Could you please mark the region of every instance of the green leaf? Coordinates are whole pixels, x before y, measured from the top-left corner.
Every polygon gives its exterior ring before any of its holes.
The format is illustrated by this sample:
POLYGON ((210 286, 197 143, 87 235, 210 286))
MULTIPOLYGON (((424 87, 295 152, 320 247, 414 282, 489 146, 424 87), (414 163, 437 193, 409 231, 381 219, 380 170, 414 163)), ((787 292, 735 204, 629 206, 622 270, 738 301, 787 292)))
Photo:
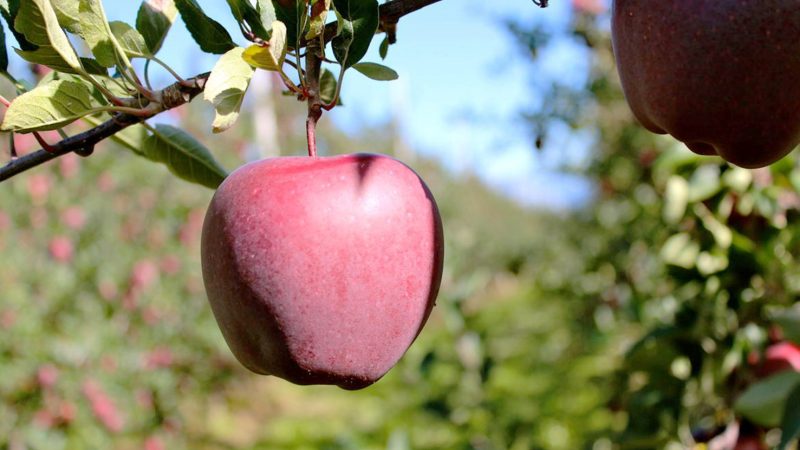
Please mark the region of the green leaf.
POLYGON ((274 10, 277 20, 283 23, 286 27, 286 39, 288 48, 292 49, 296 47, 298 39, 300 26, 305 17, 304 4, 304 0, 273 0, 274 10))
POLYGON ((257 0, 257 9, 259 16, 261 24, 268 30, 269 36, 263 39, 268 39, 271 35, 271 25, 277 18, 276 12, 273 4, 271 0, 257 0))
POLYGON ((796 304, 795 306, 781 310, 772 314, 771 319, 779 325, 781 326, 785 338, 795 343, 800 344, 800 304, 796 304))
POLYGON ((176 5, 187 28, 194 39, 199 45, 204 52, 216 54, 223 54, 236 46, 228 32, 221 24, 207 16, 202 10, 196 0, 176 0, 176 5))
POLYGON ((387 56, 390 44, 388 36, 386 36, 382 41, 379 48, 379 55, 382 60, 385 60, 387 56))
POLYGON ((272 21, 262 25, 260 14, 258 10, 251 4, 249 0, 227 0, 229 6, 233 15, 239 23, 246 23, 254 34, 261 39, 268 40, 270 36, 269 30, 264 25, 271 25, 272 21))
POLYGON ((287 50, 286 35, 286 27, 281 21, 275 21, 272 25, 272 36, 267 46, 252 45, 245 49, 242 55, 243 60, 254 67, 272 71, 276 71, 280 70, 284 62, 287 50))
POLYGON ((108 27, 107 20, 101 0, 80 0, 79 5, 80 30, 79 34, 86 42, 95 58, 100 65, 108 68, 116 66, 118 62, 117 55, 108 27))
POLYGON ((332 43, 334 54, 337 60, 345 69, 351 67, 364 57, 379 26, 379 6, 377 0, 332 0, 337 12, 338 24, 338 32, 332 43))
POLYGON ((63 72, 78 72, 82 70, 81 61, 69 41, 65 33, 60 26, 55 12, 49 0, 26 0, 20 2, 19 9, 14 22, 14 28, 25 36, 26 40, 38 48, 34 50, 18 50, 17 53, 30 62, 39 63, 63 72))
MULTIPOLYGON (((324 69, 320 81, 320 98, 324 103, 329 104, 333 101, 336 91, 337 83, 337 79, 333 73, 329 69, 324 69)), ((336 105, 341 105, 341 99, 338 100, 336 105)))
POLYGON ((138 57, 143 58, 152 56, 143 36, 135 29, 125 22, 114 21, 109 24, 112 33, 120 46, 130 58, 134 58, 138 57))
POLYGON ((138 11, 136 21, 136 28, 143 37, 152 55, 156 54, 160 49, 177 15, 177 10, 173 0, 145 0, 141 5, 138 11))
POLYGON ((9 0, 3 4, 0 10, 10 29, 14 35, 22 50, 27 51, 32 51, 37 49, 36 45, 28 41, 20 31, 16 29, 15 20, 18 14, 20 0, 9 0))
POLYGON ((399 76, 396 71, 386 66, 377 63, 367 62, 354 64, 352 67, 364 75, 371 79, 381 81, 390 81, 398 79, 399 76))
POLYGON ((328 14, 331 6, 331 0, 313 0, 311 8, 311 18, 307 32, 305 37, 307 40, 311 40, 323 34, 324 32, 328 14))
POLYGON ((735 411, 755 423, 767 427, 776 427, 780 425, 782 414, 786 407, 786 402, 789 396, 800 384, 800 373, 792 371, 784 371, 751 385, 735 402, 735 411))
POLYGON ((798 384, 790 394, 786 400, 783 415, 780 426, 782 431, 781 440, 777 450, 786 450, 792 442, 800 436, 800 384, 798 384))
POLYGON ((58 129, 88 114, 95 108, 101 106, 94 99, 88 86, 81 82, 65 80, 57 80, 35 88, 14 99, 6 112, 0 130, 22 132, 50 130, 58 129))
POLYGON ((155 132, 144 140, 142 152, 145 157, 153 161, 164 163, 172 173, 185 180, 214 189, 223 181, 228 174, 213 157, 208 149, 183 130, 169 125, 158 124, 155 132))
POLYGON ((58 21, 61 26, 74 33, 78 32, 80 28, 79 15, 79 0, 49 0, 55 10, 58 21))
POLYGON ((216 116, 212 126, 215 134, 226 130, 234 124, 238 117, 242 102, 255 69, 243 59, 244 48, 236 47, 225 54, 217 61, 206 84, 204 92, 204 98, 215 106, 216 116))

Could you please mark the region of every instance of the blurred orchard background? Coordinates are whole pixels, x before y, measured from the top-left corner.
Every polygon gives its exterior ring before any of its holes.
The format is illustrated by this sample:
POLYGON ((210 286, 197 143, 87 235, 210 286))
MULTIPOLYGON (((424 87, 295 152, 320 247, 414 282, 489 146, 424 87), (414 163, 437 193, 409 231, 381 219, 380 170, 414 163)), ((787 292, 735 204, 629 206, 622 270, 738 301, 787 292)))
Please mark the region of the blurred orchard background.
MULTIPOLYGON (((771 345, 800 341, 800 312, 793 305, 800 290, 799 238, 800 174, 794 154, 768 169, 748 171, 694 155, 673 140, 647 133, 633 121, 619 88, 609 41, 609 4, 600 0, 555 0, 543 11, 526 0, 490 2, 447 0, 404 18, 386 62, 400 73, 399 81, 381 85, 353 73, 345 80, 344 105, 323 118, 321 148, 327 154, 366 151, 394 154, 419 171, 437 197, 446 228, 446 263, 441 293, 428 325, 398 366, 376 385, 354 393, 331 387, 300 387, 245 371, 229 352, 207 306, 199 265, 199 234, 211 191, 182 181, 108 142, 86 159, 71 155, 2 183, 0 203, 0 449, 36 449, 516 449, 717 448, 725 430, 739 430, 739 442, 778 444, 781 412, 799 404, 796 377, 763 378, 779 368, 763 355, 771 345)), ((253 158, 304 153, 304 106, 282 96, 276 83, 265 75, 257 80, 239 125, 222 135, 210 134, 212 109, 200 100, 160 120, 179 125, 202 140, 230 170, 253 158)), ((214 61, 196 51, 178 21, 163 56, 186 77, 210 69, 214 61)), ((137 5, 115 7, 111 18, 131 20, 137 5)), ((17 135, 15 144, 22 153, 38 148, 29 136, 17 135)), ((34 72, 17 61, 16 74, 34 72)), ((374 48, 366 60, 379 60, 374 48)))

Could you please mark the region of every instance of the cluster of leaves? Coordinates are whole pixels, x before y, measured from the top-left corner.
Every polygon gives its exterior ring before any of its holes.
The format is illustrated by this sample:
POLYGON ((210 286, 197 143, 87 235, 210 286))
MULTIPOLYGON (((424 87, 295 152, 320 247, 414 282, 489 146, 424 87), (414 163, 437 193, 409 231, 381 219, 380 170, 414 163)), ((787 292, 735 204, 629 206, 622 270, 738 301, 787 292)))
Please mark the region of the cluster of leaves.
MULTIPOLYGON (((394 71, 380 64, 361 62, 380 25, 378 0, 335 0, 259 1, 254 5, 248 0, 228 0, 228 5, 244 36, 252 44, 241 48, 222 25, 205 14, 197 0, 146 0, 141 3, 134 26, 121 21, 108 21, 101 0, 3 0, 0 9, 19 46, 16 53, 28 62, 53 70, 34 87, 18 82, 8 71, 8 57, 4 35, 0 44, 0 72, 16 85, 19 96, 12 100, 0 126, 1 131, 24 133, 60 130, 80 118, 94 126, 121 113, 146 119, 186 102, 173 103, 174 92, 154 90, 149 81, 148 70, 151 62, 158 64, 174 75, 179 85, 197 85, 217 112, 212 125, 213 132, 225 131, 234 124, 254 71, 258 68, 278 72, 291 93, 303 99, 315 96, 311 91, 318 88, 323 106, 330 108, 337 103, 344 72, 351 67, 374 79, 389 80, 398 77, 394 71), (186 81, 156 56, 178 14, 203 52, 222 55, 210 73, 186 81), (327 40, 331 41, 333 53, 340 68, 338 78, 326 68, 317 80, 308 80, 301 58, 301 48, 315 47, 314 54, 324 61, 327 40), (293 66, 297 75, 294 81, 284 70, 285 63, 293 66), (332 9, 336 14, 337 22, 328 27, 327 16, 332 9), (136 60, 146 61, 142 76, 132 62, 136 60), (76 48, 79 43, 92 54, 84 58, 76 48), (287 62, 287 56, 294 57, 295 62, 287 62)), ((165 164, 179 177, 213 188, 219 185, 226 173, 201 143, 179 129, 165 125, 155 127, 143 122, 132 126, 115 139, 140 156, 165 164)))

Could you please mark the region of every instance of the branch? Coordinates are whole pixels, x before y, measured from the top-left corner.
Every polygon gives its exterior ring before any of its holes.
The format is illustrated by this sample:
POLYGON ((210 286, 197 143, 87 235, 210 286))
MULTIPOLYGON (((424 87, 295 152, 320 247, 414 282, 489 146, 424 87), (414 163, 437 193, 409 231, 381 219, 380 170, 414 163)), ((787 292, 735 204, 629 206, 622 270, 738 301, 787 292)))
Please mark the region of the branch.
MULTIPOLYGON (((380 20, 380 26, 379 30, 387 33, 391 43, 395 43, 395 27, 401 17, 438 2, 442 0, 392 0, 388 2, 381 4, 379 8, 380 20)), ((336 21, 326 25, 324 33, 324 38, 325 42, 330 42, 336 35, 338 31, 336 21)), ((304 40, 301 46, 306 46, 308 41, 304 40)))
MULTIPOLYGON (((139 116, 121 113, 117 113, 109 120, 87 131, 65 139, 52 146, 51 151, 39 150, 12 160, 0 168, 0 183, 20 173, 61 156, 73 152, 86 157, 91 154, 95 145, 128 127, 142 122, 160 113, 186 104, 203 91, 210 73, 205 73, 181 82, 177 82, 154 94, 162 99, 161 103, 150 103, 150 108, 146 114, 139 116)), ((395 41, 395 27, 399 18, 442 0, 392 0, 380 5, 380 30, 386 32, 391 42, 395 41)), ((326 24, 324 35, 325 42, 332 40, 337 34, 337 23, 326 24)), ((308 42, 304 40, 300 45, 306 47, 308 42)))
POLYGON ((74 152, 84 156, 91 154, 95 145, 128 127, 142 122, 160 113, 183 105, 189 102, 203 91, 206 82, 210 74, 205 73, 181 82, 177 82, 156 93, 162 99, 162 103, 151 103, 146 115, 136 115, 117 113, 109 120, 95 127, 84 132, 67 138, 52 146, 51 151, 39 150, 12 160, 0 169, 0 182, 27 170, 63 155, 74 152))

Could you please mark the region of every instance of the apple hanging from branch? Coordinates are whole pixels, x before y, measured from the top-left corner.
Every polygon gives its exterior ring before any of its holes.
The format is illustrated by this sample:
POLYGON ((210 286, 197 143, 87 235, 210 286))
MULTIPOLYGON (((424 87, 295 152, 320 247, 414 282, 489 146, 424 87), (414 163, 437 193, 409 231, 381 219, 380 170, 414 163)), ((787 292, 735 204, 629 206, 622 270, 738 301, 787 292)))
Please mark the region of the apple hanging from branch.
POLYGON ((669 133, 700 155, 717 155, 738 166, 753 168, 769 165, 789 153, 800 141, 800 84, 796 81, 800 68, 800 8, 794 0, 741 1, 737 0, 614 0, 612 16, 613 46, 624 93, 635 116, 648 130, 658 133, 669 133))
POLYGON ((409 167, 389 157, 365 154, 330 157, 291 157, 268 159, 246 165, 231 174, 218 189, 208 210, 202 237, 202 267, 207 293, 215 316, 228 344, 241 363, 254 372, 279 376, 298 384, 335 384, 348 389, 358 389, 374 383, 396 363, 416 337, 431 311, 441 279, 443 258, 443 232, 437 205, 425 184, 409 167))

